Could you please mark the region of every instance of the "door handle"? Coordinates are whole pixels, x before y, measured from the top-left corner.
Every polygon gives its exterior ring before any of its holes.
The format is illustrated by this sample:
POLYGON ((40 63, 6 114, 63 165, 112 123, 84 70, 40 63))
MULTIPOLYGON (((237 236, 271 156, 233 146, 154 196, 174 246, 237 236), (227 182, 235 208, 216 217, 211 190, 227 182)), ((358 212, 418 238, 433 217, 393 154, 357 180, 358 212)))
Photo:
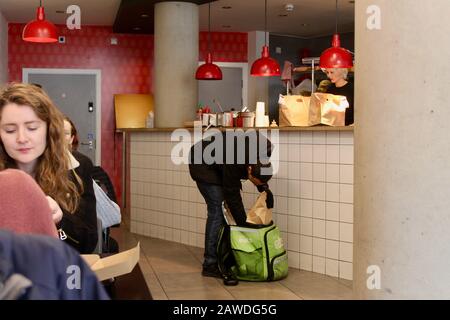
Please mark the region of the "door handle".
POLYGON ((83 145, 88 146, 89 149, 92 150, 94 146, 94 142, 91 140, 87 141, 89 142, 82 142, 79 144, 83 145))

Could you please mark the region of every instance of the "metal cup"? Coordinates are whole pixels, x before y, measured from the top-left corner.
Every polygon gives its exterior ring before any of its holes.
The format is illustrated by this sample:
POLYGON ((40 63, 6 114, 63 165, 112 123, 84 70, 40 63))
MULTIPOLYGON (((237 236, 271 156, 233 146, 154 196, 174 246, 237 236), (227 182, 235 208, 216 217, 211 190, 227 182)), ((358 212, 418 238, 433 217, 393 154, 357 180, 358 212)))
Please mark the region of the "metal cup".
POLYGON ((202 126, 208 126, 209 124, 209 113, 203 113, 202 116, 202 126))
POLYGON ((223 113, 222 122, 222 126, 227 127, 233 127, 233 113, 231 112, 225 112, 223 113))
POLYGON ((209 124, 212 126, 218 126, 219 124, 217 120, 217 118, 218 118, 216 113, 210 113, 209 116, 209 124))
POLYGON ((254 120, 255 116, 253 112, 240 112, 240 117, 242 117, 243 128, 244 127, 254 127, 254 120))

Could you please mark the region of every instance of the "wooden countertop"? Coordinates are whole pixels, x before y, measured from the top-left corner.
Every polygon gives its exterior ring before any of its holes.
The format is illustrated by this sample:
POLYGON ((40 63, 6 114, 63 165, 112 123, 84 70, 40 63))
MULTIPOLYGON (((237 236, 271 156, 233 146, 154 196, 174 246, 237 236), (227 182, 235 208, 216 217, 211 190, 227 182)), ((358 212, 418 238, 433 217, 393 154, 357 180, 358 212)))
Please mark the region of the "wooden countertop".
MULTIPOLYGON (((248 127, 244 128, 236 127, 211 127, 219 130, 240 129, 244 130, 253 129, 259 130, 260 129, 272 130, 289 131, 353 131, 355 127, 351 126, 346 126, 334 127, 323 125, 315 125, 317 126, 305 127, 248 127)), ((116 132, 167 132, 171 132, 177 129, 185 129, 191 131, 195 129, 192 127, 181 127, 179 128, 124 128, 116 129, 116 132)))

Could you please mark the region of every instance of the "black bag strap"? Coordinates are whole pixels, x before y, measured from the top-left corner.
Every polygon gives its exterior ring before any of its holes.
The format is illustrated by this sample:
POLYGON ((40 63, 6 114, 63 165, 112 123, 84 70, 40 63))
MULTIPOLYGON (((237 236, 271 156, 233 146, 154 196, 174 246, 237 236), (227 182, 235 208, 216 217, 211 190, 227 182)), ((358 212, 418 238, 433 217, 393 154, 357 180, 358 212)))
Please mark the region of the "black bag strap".
POLYGON ((236 263, 231 247, 230 234, 230 226, 225 224, 222 227, 219 233, 219 237, 218 242, 217 249, 218 267, 222 275, 227 275, 231 274, 231 269, 236 263))

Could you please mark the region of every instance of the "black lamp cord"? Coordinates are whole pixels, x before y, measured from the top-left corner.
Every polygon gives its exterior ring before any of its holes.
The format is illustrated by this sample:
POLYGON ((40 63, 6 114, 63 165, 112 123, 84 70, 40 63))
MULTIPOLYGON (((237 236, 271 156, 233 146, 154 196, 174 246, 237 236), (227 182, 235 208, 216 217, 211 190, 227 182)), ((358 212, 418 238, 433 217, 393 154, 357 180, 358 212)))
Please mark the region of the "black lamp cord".
POLYGON ((267 0, 265 0, 265 46, 267 46, 267 0))
POLYGON ((335 29, 336 31, 336 35, 338 32, 338 0, 336 0, 336 19, 335 17, 336 23, 335 29))
POLYGON ((208 6, 208 50, 209 54, 211 52, 211 48, 210 29, 211 11, 211 4, 209 1, 208 6))

